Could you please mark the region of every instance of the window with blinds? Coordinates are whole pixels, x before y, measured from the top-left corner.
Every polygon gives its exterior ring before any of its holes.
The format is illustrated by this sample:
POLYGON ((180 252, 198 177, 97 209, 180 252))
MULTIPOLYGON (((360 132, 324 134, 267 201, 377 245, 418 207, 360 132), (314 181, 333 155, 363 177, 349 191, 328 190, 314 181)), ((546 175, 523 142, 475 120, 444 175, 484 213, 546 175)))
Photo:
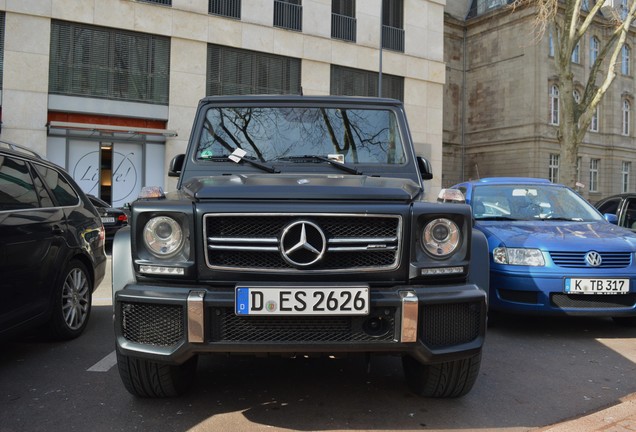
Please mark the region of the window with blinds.
POLYGON ((3 80, 4 58, 4 46, 5 24, 5 13, 1 11, 0 16, 0 89, 4 88, 3 87, 3 80))
POLYGON ((166 37, 60 21, 52 21, 50 66, 49 75, 49 91, 53 94, 94 97, 167 105, 169 92, 170 39, 166 37))
POLYGON ((241 0, 209 0, 208 5, 208 10, 209 14, 239 19, 241 18, 241 0))
MULTIPOLYGON (((330 94, 335 95, 360 96, 366 96, 373 97, 378 95, 378 73, 335 65, 331 65, 331 87, 330 94)), ((382 97, 394 98, 403 101, 404 99, 404 78, 392 75, 382 74, 382 97)))
POLYGON ((172 4, 172 0, 137 0, 138 2, 151 3, 168 6, 171 6, 172 4))
POLYGON ((210 44, 208 48, 207 82, 206 95, 263 94, 300 94, 301 86, 301 64, 300 59, 210 44))

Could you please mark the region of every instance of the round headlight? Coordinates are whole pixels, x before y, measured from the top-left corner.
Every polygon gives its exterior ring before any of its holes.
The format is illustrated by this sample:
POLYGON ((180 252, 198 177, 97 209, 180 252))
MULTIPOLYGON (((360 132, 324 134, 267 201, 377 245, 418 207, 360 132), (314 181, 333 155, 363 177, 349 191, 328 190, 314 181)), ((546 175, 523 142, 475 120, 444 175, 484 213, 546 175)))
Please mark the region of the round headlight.
POLYGON ((459 246, 461 239, 461 234, 459 228, 456 223, 449 219, 443 218, 439 218, 428 223, 425 227, 422 234, 422 243, 427 252, 433 256, 438 258, 445 257, 455 252, 459 246))
POLYGON ((183 231, 178 222, 170 217, 164 216, 159 216, 151 219, 147 222, 144 228, 144 242, 149 251, 155 256, 159 258, 168 258, 180 252, 184 243, 183 231))

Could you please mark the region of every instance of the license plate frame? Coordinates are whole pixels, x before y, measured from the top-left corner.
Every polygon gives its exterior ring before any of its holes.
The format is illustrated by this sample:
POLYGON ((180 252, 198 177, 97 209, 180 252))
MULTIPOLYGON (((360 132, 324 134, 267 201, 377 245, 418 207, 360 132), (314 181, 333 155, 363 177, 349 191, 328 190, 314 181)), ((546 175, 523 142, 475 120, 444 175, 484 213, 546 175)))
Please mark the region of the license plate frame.
POLYGON ((630 279, 626 278, 565 278, 564 283, 564 292, 567 294, 603 295, 613 295, 629 293, 631 289, 630 284, 630 279))
POLYGON ((235 290, 235 314, 242 317, 261 316, 359 316, 369 315, 370 303, 370 293, 368 285, 308 286, 284 286, 236 285, 235 290))

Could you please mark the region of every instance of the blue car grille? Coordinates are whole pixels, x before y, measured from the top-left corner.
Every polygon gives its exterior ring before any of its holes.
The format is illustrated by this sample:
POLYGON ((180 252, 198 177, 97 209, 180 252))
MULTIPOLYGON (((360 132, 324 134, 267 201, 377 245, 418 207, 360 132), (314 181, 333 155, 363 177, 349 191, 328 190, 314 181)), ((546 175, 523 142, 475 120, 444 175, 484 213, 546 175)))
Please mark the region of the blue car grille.
MULTIPOLYGON (((552 260, 558 266, 568 268, 590 268, 586 261, 585 256, 587 252, 553 252, 549 252, 552 260)), ((601 265, 595 268, 621 268, 628 267, 631 263, 632 254, 629 252, 600 252, 602 261, 601 265)))

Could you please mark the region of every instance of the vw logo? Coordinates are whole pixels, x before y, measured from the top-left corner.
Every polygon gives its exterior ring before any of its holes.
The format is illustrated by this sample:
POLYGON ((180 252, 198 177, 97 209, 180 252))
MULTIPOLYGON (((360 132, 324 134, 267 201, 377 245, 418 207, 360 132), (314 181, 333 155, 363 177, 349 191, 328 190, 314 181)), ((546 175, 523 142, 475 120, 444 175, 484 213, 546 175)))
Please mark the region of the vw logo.
POLYGON ((598 267, 602 264, 602 260, 601 256, 598 252, 594 251, 589 251, 585 256, 585 260, 588 265, 592 267, 598 267))
POLYGON ((293 266, 298 267, 307 267, 319 261, 323 256, 326 250, 327 244, 326 238, 321 228, 312 222, 302 220, 291 223, 283 229, 279 245, 281 254, 284 260, 293 266))

